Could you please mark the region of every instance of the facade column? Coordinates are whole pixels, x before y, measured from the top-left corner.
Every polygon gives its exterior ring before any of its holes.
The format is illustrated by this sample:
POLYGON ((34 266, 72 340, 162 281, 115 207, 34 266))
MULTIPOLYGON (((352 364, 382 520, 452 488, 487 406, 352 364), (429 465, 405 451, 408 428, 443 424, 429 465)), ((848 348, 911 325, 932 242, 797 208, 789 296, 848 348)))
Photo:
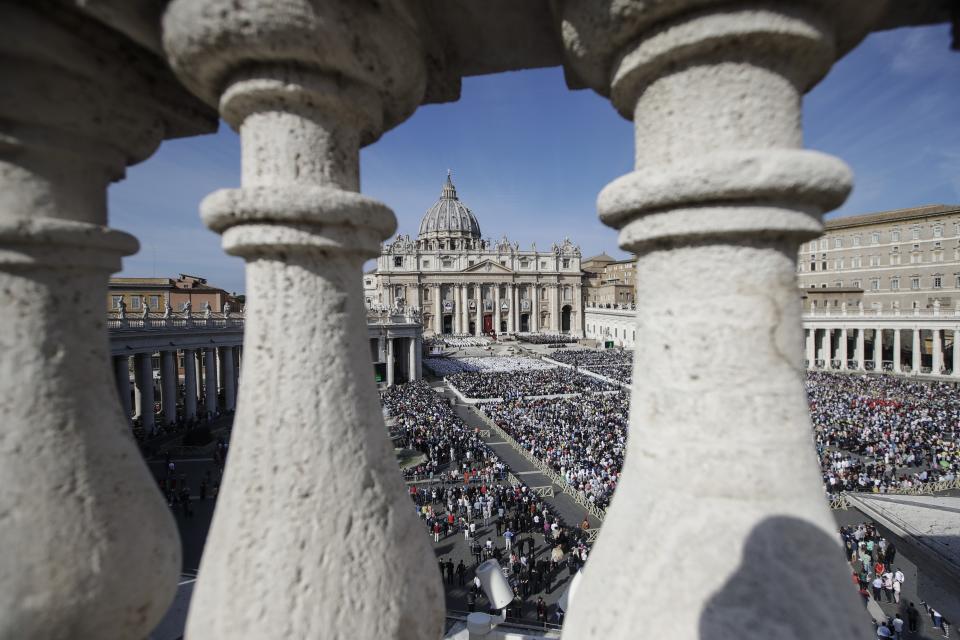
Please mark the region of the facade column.
POLYGON ((436 284, 433 289, 434 295, 434 335, 441 335, 443 326, 442 319, 442 302, 441 298, 442 294, 442 284, 436 284))
POLYGON ((932 350, 932 375, 940 375, 943 369, 943 359, 941 330, 937 328, 931 330, 932 350))
POLYGON ((856 365, 858 370, 865 370, 865 363, 866 359, 865 348, 865 328, 859 326, 856 330, 856 338, 855 355, 856 365))
POLYGON ((454 311, 452 319, 453 333, 463 333, 461 322, 462 315, 461 311, 462 305, 462 289, 460 285, 457 284, 453 286, 453 291, 454 311))
POLYGON ((221 235, 225 252, 246 259, 247 307, 246 355, 228 465, 193 594, 185 637, 194 640, 258 640, 280 636, 310 638, 338 635, 346 624, 352 637, 391 640, 442 637, 444 626, 444 594, 433 551, 413 510, 389 442, 369 361, 369 347, 361 287, 363 263, 379 254, 381 242, 394 234, 397 220, 388 207, 359 193, 359 150, 413 113, 424 97, 427 76, 420 36, 406 6, 398 3, 287 2, 224 3, 220 0, 174 0, 166 6, 163 41, 173 69, 187 86, 219 108, 223 119, 241 134, 241 187, 213 192, 200 207, 205 224, 221 235), (317 518, 340 511, 344 504, 363 504, 345 517, 317 518))
POLYGON ((549 331, 554 334, 559 332, 559 325, 556 311, 557 307, 558 289, 556 284, 551 283, 547 285, 548 297, 549 321, 549 331))
MULTIPOLYGON (((204 349, 200 348, 195 350, 195 364, 198 373, 196 383, 196 395, 198 399, 202 397, 204 393, 205 365, 204 349)), ((198 408, 199 406, 199 399, 198 401, 198 408)))
POLYGON ((476 305, 475 316, 475 330, 474 335, 478 337, 483 335, 483 284, 478 282, 475 286, 476 305))
POLYGON ((176 358, 176 351, 165 350, 160 352, 161 397, 162 415, 166 424, 174 424, 177 419, 177 400, 178 378, 176 358))
POLYGON ((507 334, 515 332, 513 318, 513 299, 514 287, 513 283, 508 283, 506 286, 505 296, 508 308, 506 314, 506 318, 507 334))
POLYGON ((805 345, 807 364, 807 369, 811 370, 816 368, 815 361, 816 361, 815 344, 816 330, 812 328, 805 330, 805 345))
POLYGON ((126 419, 129 422, 132 413, 131 400, 131 390, 129 364, 129 356, 113 356, 114 368, 114 374, 121 408, 126 419))
POLYGON ((531 304, 529 323, 531 332, 539 332, 540 328, 540 287, 538 283, 534 283, 530 286, 531 304))
POLYGON ((197 382, 196 349, 184 349, 183 353, 184 371, 184 419, 188 421, 196 418, 197 412, 197 382))
POLYGON ((956 377, 960 377, 960 329, 955 329, 953 332, 953 337, 952 354, 953 358, 952 363, 952 376, 956 377))
POLYGON ((223 394, 223 409, 226 411, 234 411, 236 404, 236 380, 235 371, 234 348, 230 346, 219 347, 219 366, 221 375, 223 394))
POLYGON ((883 372, 883 330, 880 328, 876 328, 874 332, 874 370, 878 372, 883 372))
MULTIPOLYGON (((166 611, 176 591, 181 562, 176 524, 129 432, 129 393, 118 402, 118 391, 128 371, 113 381, 123 364, 112 364, 103 306, 110 274, 120 270, 122 257, 137 253, 136 238, 108 226, 107 186, 124 176, 126 167, 149 158, 169 129, 181 136, 195 135, 206 128, 202 108, 171 79, 162 59, 75 7, 6 1, 0 8, 0 255, 0 421, 4 440, 0 452, 0 535, 4 551, 0 560, 0 637, 33 640, 53 638, 146 638, 166 611)), ((149 426, 153 406, 144 406, 143 415, 149 426)))
POLYGON ((847 327, 842 327, 840 330, 840 339, 838 353, 839 351, 840 367, 841 370, 848 370, 848 349, 849 339, 847 327))
POLYGON ((467 284, 460 284, 461 305, 456 310, 460 327, 460 333, 465 334, 469 334, 469 292, 467 284))
POLYGON ((416 358, 415 363, 415 378, 418 380, 422 379, 422 357, 423 343, 422 336, 418 335, 414 341, 416 345, 415 348, 415 354, 416 358))
POLYGON ((501 286, 498 282, 493 285, 495 287, 494 292, 494 303, 493 326, 494 333, 499 336, 501 332, 500 323, 501 313, 500 305, 501 301, 500 288, 501 286))
POLYGON ((912 375, 918 375, 921 371, 922 360, 921 343, 921 329, 915 327, 912 331, 912 375))
POLYGON ((842 162, 819 152, 801 150, 801 95, 828 72, 839 45, 862 38, 870 26, 845 24, 870 12, 831 12, 814 4, 730 4, 630 3, 630 21, 612 18, 610 3, 557 3, 557 18, 577 80, 610 98, 619 113, 635 122, 635 171, 610 182, 597 197, 601 221, 617 229, 620 247, 637 255, 638 293, 644 312, 637 314, 630 425, 623 472, 576 597, 564 622, 564 637, 580 640, 624 640, 636 638, 639 629, 652 638, 731 640, 744 637, 743 620, 765 621, 772 606, 781 613, 766 633, 788 640, 815 636, 823 640, 838 640, 860 635, 866 619, 855 591, 849 588, 849 572, 823 490, 818 458, 810 442, 810 417, 803 381, 795 369, 802 356, 801 307, 795 284, 799 244, 822 234, 821 214, 841 204, 851 188, 851 172, 842 162), (674 552, 701 529, 709 519, 711 544, 678 569, 674 552), (817 593, 804 603, 784 603, 788 593, 811 593, 810 575, 816 575, 817 593), (762 577, 775 573, 781 579, 774 590, 762 577), (784 566, 803 566, 805 571, 782 572, 784 566))
POLYGON ((902 349, 901 338, 901 331, 899 327, 894 329, 893 336, 893 371, 896 373, 902 373, 901 358, 902 349))
POLYGON ((211 416, 216 414, 218 403, 218 379, 216 361, 216 353, 215 348, 207 347, 204 350, 204 410, 211 416))
POLYGON ((394 345, 394 338, 388 337, 386 341, 387 346, 386 367, 386 381, 387 387, 392 387, 395 383, 395 361, 396 355, 394 345))
POLYGON ((141 411, 140 416, 141 426, 148 435, 153 433, 155 426, 155 399, 152 363, 152 354, 146 353, 139 353, 134 356, 135 364, 135 384, 139 391, 141 411))

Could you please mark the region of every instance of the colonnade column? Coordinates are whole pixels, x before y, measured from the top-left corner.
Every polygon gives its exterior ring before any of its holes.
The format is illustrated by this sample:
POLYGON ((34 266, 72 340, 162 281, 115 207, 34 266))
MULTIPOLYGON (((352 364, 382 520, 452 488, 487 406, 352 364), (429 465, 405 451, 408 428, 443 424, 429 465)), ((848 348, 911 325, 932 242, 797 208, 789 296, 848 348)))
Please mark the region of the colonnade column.
POLYGON ((840 360, 840 369, 844 370, 848 369, 848 347, 849 339, 847 327, 840 328, 840 339, 838 352, 838 356, 840 360))
POLYGON ((176 362, 176 351, 165 350, 160 352, 161 398, 162 413, 164 421, 168 424, 172 424, 176 422, 177 416, 177 399, 178 377, 176 362))
POLYGON ((824 330, 823 350, 825 355, 824 359, 825 363, 825 368, 829 370, 832 369, 833 352, 832 339, 832 329, 828 328, 824 330))
POLYGON ((396 354, 394 346, 394 338, 388 337, 386 341, 386 383, 389 388, 395 384, 395 360, 396 354))
MULTIPOLYGON (((173 600, 180 569, 180 548, 175 523, 129 431, 129 373, 121 358, 111 364, 104 307, 109 275, 121 269, 121 258, 139 250, 135 237, 108 227, 107 186, 123 178, 126 167, 148 158, 168 130, 166 116, 177 113, 174 128, 182 135, 195 134, 196 106, 169 76, 161 59, 73 7, 26 2, 0 2, 0 272, 0 420, 3 442, 0 452, 0 542, 0 637, 26 640, 57 638, 146 638, 173 600)), ((142 411, 149 424, 152 405, 142 411)))
POLYGON ((129 364, 129 356, 113 356, 114 370, 114 375, 121 407, 124 415, 129 423, 132 412, 131 401, 131 390, 129 364))
POLYGON ((960 329, 955 329, 953 332, 953 337, 952 354, 953 358, 952 363, 952 376, 956 377, 960 377, 960 329))
POLYGON ((901 342, 902 337, 900 328, 898 327, 894 329, 893 336, 893 371, 896 373, 902 373, 901 358, 902 345, 901 342))
POLYGON ((538 284, 535 283, 530 286, 531 304, 530 316, 529 320, 531 332, 538 332, 540 329, 540 289, 538 284))
POLYGON ((855 351, 855 357, 856 365, 858 370, 864 370, 866 358, 865 349, 865 328, 861 327, 855 329, 857 333, 855 351))
POLYGON ((943 366, 943 357, 941 337, 941 330, 936 328, 931 330, 932 350, 932 374, 938 375, 942 372, 943 366))
POLYGON ((134 356, 135 383, 139 392, 140 404, 140 420, 141 426, 149 435, 155 428, 155 399, 152 363, 152 353, 139 353, 134 356))
POLYGON ((388 640, 441 637, 444 626, 444 595, 434 555, 413 511, 390 445, 369 364, 369 346, 361 286, 362 264, 380 253, 380 243, 396 230, 396 218, 387 206, 359 194, 359 149, 413 113, 424 97, 427 76, 416 23, 403 3, 311 2, 307 0, 237 3, 226 0, 173 0, 166 8, 163 34, 171 65, 187 86, 219 109, 223 119, 241 134, 241 188, 216 191, 200 207, 205 224, 221 234, 225 251, 245 258, 247 290, 244 372, 227 467, 194 592, 186 628, 187 640, 256 640, 281 636, 302 638, 341 635, 388 640), (341 512, 344 504, 363 505, 342 517, 317 517, 341 512))
POLYGON ((219 362, 223 384, 223 403, 225 411, 234 411, 236 403, 236 390, 235 363, 233 351, 233 347, 227 346, 219 348, 219 362))
POLYGON ((408 341, 408 381, 418 380, 419 376, 417 373, 417 356, 418 340, 412 336, 408 341))
POLYGON ((196 353, 196 349, 184 349, 183 354, 184 382, 184 420, 190 420, 196 418, 197 412, 197 382, 196 353))
POLYGON ((816 336, 816 329, 811 328, 806 330, 805 335, 805 345, 807 364, 807 370, 815 369, 816 365, 815 340, 816 336))
POLYGON ((218 406, 218 381, 215 348, 207 347, 204 350, 204 365, 203 369, 204 377, 204 408, 207 413, 211 415, 215 414, 218 406))
POLYGON ((560 324, 557 311, 558 307, 559 289, 558 285, 552 283, 548 285, 548 300, 550 323, 549 327, 552 333, 559 333, 560 324))
POLYGON ((874 331, 874 370, 878 372, 883 372, 883 330, 877 327, 874 331))
POLYGON ((915 375, 919 374, 921 370, 922 359, 921 348, 921 330, 915 327, 912 331, 912 369, 911 373, 915 375))
POLYGON ((461 320, 462 316, 461 312, 462 302, 462 286, 454 284, 453 287, 453 294, 454 312, 452 315, 452 329, 454 333, 462 333, 461 320))
MULTIPOLYGON (((619 230, 619 247, 637 254, 638 296, 644 306, 637 316, 629 437, 621 479, 564 626, 564 637, 582 640, 623 640, 636 637, 638 628, 654 638, 730 640, 743 637, 745 619, 756 637, 843 639, 861 635, 868 619, 853 589, 834 522, 824 497, 818 460, 811 444, 809 408, 797 364, 802 357, 801 309, 795 283, 799 243, 822 234, 821 214, 841 204, 850 190, 852 175, 842 162, 819 152, 801 150, 801 96, 830 69, 839 43, 851 47, 868 29, 866 24, 853 29, 813 3, 759 4, 624 3, 630 21, 613 18, 609 3, 570 2, 556 5, 569 62, 577 80, 607 95, 622 115, 635 121, 635 171, 610 183, 597 197, 601 220, 619 230), (701 531, 709 520, 712 543, 678 569, 676 558, 701 531), (813 592, 802 604, 790 595, 813 592), (805 568, 783 574, 782 566, 805 568), (761 578, 776 573, 776 584, 761 578)), ((867 11, 848 11, 843 16, 863 16, 867 11)))

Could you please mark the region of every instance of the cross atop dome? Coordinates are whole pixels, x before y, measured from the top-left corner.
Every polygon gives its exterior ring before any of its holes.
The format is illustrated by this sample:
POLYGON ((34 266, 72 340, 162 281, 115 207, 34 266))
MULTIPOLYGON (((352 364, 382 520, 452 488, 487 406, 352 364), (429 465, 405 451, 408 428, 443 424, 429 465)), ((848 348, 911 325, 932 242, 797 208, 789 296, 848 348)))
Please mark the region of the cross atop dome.
POLYGON ((451 178, 452 172, 448 167, 447 172, 447 177, 442 189, 441 198, 453 199, 456 200, 457 198, 456 190, 451 178))

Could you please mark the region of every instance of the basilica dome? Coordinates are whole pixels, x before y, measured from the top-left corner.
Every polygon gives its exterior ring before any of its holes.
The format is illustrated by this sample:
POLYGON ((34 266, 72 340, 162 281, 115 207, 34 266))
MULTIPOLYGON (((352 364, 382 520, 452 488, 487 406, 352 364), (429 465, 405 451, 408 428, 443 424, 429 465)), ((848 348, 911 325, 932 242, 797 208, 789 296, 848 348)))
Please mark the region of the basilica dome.
POLYGON ((478 222, 470 210, 458 198, 449 171, 442 189, 441 197, 426 213, 420 223, 418 239, 449 238, 464 238, 479 239, 481 234, 478 222))

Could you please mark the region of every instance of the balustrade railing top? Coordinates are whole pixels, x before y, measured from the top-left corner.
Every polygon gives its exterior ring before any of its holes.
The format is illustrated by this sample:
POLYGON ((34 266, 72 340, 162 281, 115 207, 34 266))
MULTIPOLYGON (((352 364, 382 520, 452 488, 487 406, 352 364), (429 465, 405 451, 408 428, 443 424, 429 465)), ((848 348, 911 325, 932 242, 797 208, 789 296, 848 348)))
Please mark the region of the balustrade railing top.
POLYGON ((852 318, 861 317, 885 319, 932 318, 937 318, 945 320, 960 319, 960 305, 956 308, 907 309, 903 310, 896 309, 876 310, 872 309, 868 310, 858 308, 852 309, 822 308, 812 309, 805 309, 803 315, 804 320, 823 318, 852 318))
POLYGON ((181 313, 175 314, 152 314, 136 316, 124 316, 114 313, 108 314, 107 327, 110 332, 129 330, 144 331, 178 329, 209 329, 213 328, 235 330, 241 330, 245 327, 243 314, 218 312, 199 316, 181 313))

